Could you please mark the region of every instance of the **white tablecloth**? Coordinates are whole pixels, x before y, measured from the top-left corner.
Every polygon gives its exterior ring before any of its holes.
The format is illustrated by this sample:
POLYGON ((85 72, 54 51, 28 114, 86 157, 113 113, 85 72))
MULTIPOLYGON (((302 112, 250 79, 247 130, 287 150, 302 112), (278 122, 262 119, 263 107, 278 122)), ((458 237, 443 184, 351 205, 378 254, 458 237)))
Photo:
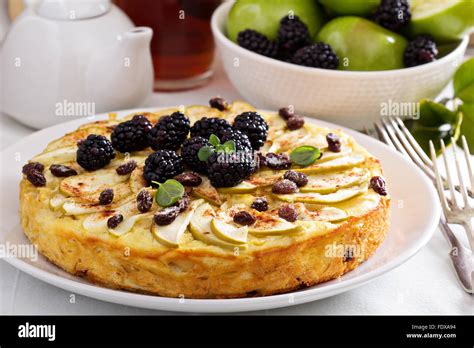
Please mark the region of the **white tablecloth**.
MULTIPOLYGON (((329 298, 309 303, 278 309, 254 313, 259 314, 306 315, 331 314, 341 315, 372 314, 474 314, 474 298, 463 291, 458 284, 448 256, 448 245, 440 230, 436 230, 432 239, 417 255, 398 268, 357 289, 329 298)), ((75 296, 75 303, 70 302, 70 293, 43 282, 23 273, 1 260, 0 265, 0 314, 48 315, 53 314, 109 314, 113 315, 142 314, 174 314, 170 312, 163 312, 129 307, 103 302, 78 295, 75 296)), ((212 82, 203 88, 177 93, 155 93, 145 106, 165 106, 187 104, 205 104, 213 96, 220 95, 228 100, 241 98, 238 93, 230 84, 219 65, 212 82)), ((0 119, 0 150, 34 131, 3 115, 0 119)), ((442 93, 448 96, 452 94, 452 90, 450 86, 442 93)))

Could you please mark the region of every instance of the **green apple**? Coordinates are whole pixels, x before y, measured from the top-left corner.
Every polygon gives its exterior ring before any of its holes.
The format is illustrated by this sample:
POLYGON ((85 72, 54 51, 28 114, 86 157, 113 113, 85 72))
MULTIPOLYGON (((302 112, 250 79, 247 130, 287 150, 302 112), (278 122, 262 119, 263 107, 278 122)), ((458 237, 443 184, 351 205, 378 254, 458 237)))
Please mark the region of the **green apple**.
POLYGON ((230 10, 227 21, 227 32, 228 36, 232 41, 236 42, 238 33, 246 29, 253 29, 265 35, 271 40, 276 40, 278 29, 281 19, 289 14, 293 14, 297 16, 307 25, 311 37, 314 37, 320 28, 323 22, 323 16, 322 11, 315 0, 237 0, 230 10))
POLYGON ((60 194, 57 194, 51 198, 49 202, 49 204, 52 209, 56 209, 60 207, 66 202, 67 198, 64 196, 60 194))
MULTIPOLYGON (((68 196, 73 196, 80 197, 89 196, 101 193, 104 189, 109 188, 128 181, 130 175, 118 175, 113 167, 106 169, 102 169, 92 172, 87 172, 83 174, 68 177, 62 180, 59 186, 60 192, 68 196)), ((126 183, 128 190, 130 190, 130 185, 126 183)))
POLYGON ((407 43, 405 38, 386 29, 366 19, 353 16, 335 18, 324 26, 318 34, 317 40, 329 44, 339 57, 339 65, 338 69, 342 70, 365 71, 373 71, 399 69, 404 68, 403 56, 407 43))
POLYGON ((280 194, 280 195, 273 194, 274 197, 280 200, 291 203, 296 202, 306 203, 323 204, 331 204, 346 201, 367 191, 367 185, 354 186, 356 187, 344 188, 339 190, 333 193, 327 194, 322 194, 313 192, 309 193, 280 194))
POLYGON ((53 164, 59 164, 63 163, 72 162, 76 160, 77 145, 72 147, 66 147, 58 148, 54 150, 43 153, 35 157, 30 161, 37 162, 41 163, 46 166, 53 164))
POLYGON ((147 187, 148 185, 143 175, 144 171, 144 167, 142 166, 138 166, 130 175, 129 185, 132 192, 134 193, 138 193, 143 187, 147 187))
POLYGON ((237 227, 229 223, 227 223, 218 217, 214 217, 211 221, 211 229, 214 234, 219 238, 229 243, 240 244, 246 244, 247 242, 248 230, 247 226, 237 227))
POLYGON ((319 0, 321 4, 323 4, 330 13, 341 16, 348 15, 367 16, 375 12, 376 8, 380 5, 381 0, 319 0))
POLYGON ((195 210, 199 205, 203 203, 203 200, 198 200, 191 203, 190 207, 185 211, 179 214, 176 218, 171 224, 164 226, 159 226, 153 222, 151 229, 152 233, 157 240, 163 244, 167 246, 175 248, 179 247, 180 242, 182 236, 186 230, 192 218, 193 214, 195 210))
POLYGON ((465 103, 474 103, 474 58, 470 58, 463 63, 457 70, 453 78, 453 84, 455 96, 460 99, 465 103))
POLYGON ((118 226, 112 229, 108 229, 109 233, 117 237, 123 236, 124 235, 131 231, 137 221, 146 217, 149 217, 153 214, 138 214, 124 219, 118 226))
POLYGON ((307 174, 314 174, 324 172, 333 171, 351 168, 363 163, 365 160, 365 156, 361 154, 351 154, 350 156, 338 157, 329 161, 321 162, 316 161, 315 164, 311 165, 307 167, 293 169, 293 170, 307 174))
POLYGON ((249 193, 254 192, 257 188, 257 186, 247 181, 243 181, 243 182, 233 187, 221 188, 217 188, 218 192, 227 194, 230 193, 238 194, 249 193))
POLYGON ((421 34, 429 34, 439 43, 459 40, 470 31, 474 28, 474 0, 411 0, 410 4, 412 16, 409 24, 406 30, 407 34, 412 37, 421 34))
POLYGON ((312 137, 309 131, 305 126, 297 130, 285 133, 275 139, 272 144, 268 151, 269 152, 277 153, 281 152, 285 152, 297 147, 300 145, 306 145, 306 142, 312 137))
MULTIPOLYGON (((470 150, 470 153, 474 155, 474 104, 469 104, 465 103, 460 106, 459 110, 463 113, 463 120, 461 126, 461 134, 465 136, 468 146, 470 150)), ((461 137, 458 141, 458 145, 462 146, 462 140, 461 137)))
POLYGON ((192 234, 194 238, 204 243, 218 246, 227 249, 234 250, 235 248, 242 249, 248 248, 246 244, 238 244, 230 243, 226 242, 219 238, 215 236, 211 229, 211 223, 212 219, 216 216, 215 211, 209 203, 203 203, 197 207, 195 211, 189 225, 189 229, 192 234))
POLYGON ((308 183, 304 186, 300 188, 300 192, 306 193, 307 192, 312 192, 326 194, 335 192, 340 189, 362 184, 364 182, 368 181, 370 177, 370 171, 366 169, 356 167, 348 171, 322 174, 318 175, 313 175, 308 177, 308 183))

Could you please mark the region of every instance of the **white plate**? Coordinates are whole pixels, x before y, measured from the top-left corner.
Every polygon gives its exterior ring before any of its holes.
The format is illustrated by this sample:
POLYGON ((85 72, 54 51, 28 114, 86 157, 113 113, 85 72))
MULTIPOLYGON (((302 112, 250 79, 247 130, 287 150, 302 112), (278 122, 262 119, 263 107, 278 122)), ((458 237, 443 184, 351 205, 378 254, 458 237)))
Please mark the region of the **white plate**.
MULTIPOLYGON (((332 296, 355 288, 395 268, 408 260, 428 242, 439 221, 440 213, 434 188, 421 171, 414 165, 382 143, 360 133, 319 120, 307 119, 308 122, 332 128, 339 128, 351 135, 370 152, 381 160, 392 198, 391 219, 391 228, 383 244, 367 262, 340 278, 308 288, 290 293, 256 298, 205 300, 168 298, 108 289, 92 284, 81 278, 70 275, 47 261, 41 256, 35 261, 10 257, 4 260, 19 269, 41 280, 69 291, 105 301, 144 308, 184 312, 234 312, 270 309, 300 304, 332 296)), ((0 158, 1 180, 1 221, 0 242, 14 244, 30 244, 21 230, 18 211, 19 182, 21 178, 21 167, 29 159, 43 150, 49 142, 75 129, 88 120, 75 120, 36 132, 4 150, 0 158)), ((118 112, 119 116, 146 109, 128 110, 118 112)), ((97 119, 105 118, 105 115, 98 115, 97 119)))

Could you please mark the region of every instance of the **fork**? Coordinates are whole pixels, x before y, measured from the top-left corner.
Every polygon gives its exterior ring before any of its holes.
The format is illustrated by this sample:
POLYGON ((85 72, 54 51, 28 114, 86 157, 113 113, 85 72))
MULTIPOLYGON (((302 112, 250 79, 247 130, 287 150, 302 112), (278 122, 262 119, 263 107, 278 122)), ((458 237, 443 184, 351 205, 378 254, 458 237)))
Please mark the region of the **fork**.
MULTIPOLYGON (((400 119, 391 117, 388 121, 384 119, 379 123, 374 124, 377 134, 377 138, 385 143, 390 147, 398 151, 417 165, 430 178, 436 183, 437 177, 433 168, 433 163, 424 152, 400 119)), ((461 244, 445 220, 440 219, 440 228, 451 246, 449 254, 458 279, 463 289, 467 292, 473 294, 474 277, 472 261, 472 251, 461 244)), ((443 189, 450 184, 441 182, 443 178, 440 179, 443 189)), ((449 198, 445 198, 448 204, 452 204, 449 198)), ((371 132, 366 128, 366 134, 370 135, 371 132)), ((453 188, 461 191, 460 186, 453 188)), ((464 138, 463 142, 466 143, 464 147, 468 147, 464 138)), ((471 177, 472 168, 469 168, 471 177)), ((473 186, 471 186, 471 195, 472 191, 473 186)))
MULTIPOLYGON (((440 199, 444 214, 448 223, 459 224, 464 227, 471 249, 474 250, 473 226, 471 220, 474 216, 474 209, 469 201, 467 193, 467 186, 464 181, 456 151, 454 146, 452 146, 452 151, 458 179, 460 184, 462 200, 463 205, 461 206, 456 198, 454 186, 451 172, 449 168, 446 153, 446 148, 443 140, 441 140, 441 150, 449 189, 452 199, 448 201, 444 191, 444 186, 441 179, 438 166, 436 159, 436 154, 433 142, 431 140, 429 144, 436 180, 436 185, 438 189, 438 194, 440 199)), ((470 179, 470 184, 471 190, 474 186, 474 179, 472 167, 469 155, 469 151, 465 137, 463 135, 462 141, 465 159, 470 179)), ((454 139, 450 138, 453 145, 454 139)))

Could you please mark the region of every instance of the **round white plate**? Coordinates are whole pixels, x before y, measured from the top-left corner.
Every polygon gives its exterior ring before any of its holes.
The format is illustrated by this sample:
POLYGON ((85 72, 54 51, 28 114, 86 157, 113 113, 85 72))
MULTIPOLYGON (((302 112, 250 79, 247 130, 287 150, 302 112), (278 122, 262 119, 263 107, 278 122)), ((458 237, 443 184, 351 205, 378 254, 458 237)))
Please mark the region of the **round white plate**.
MULTIPOLYGON (((429 241, 438 223, 440 215, 436 193, 431 183, 417 167, 384 144, 358 132, 325 122, 307 118, 306 121, 331 128, 339 128, 351 135, 372 154, 381 160, 392 198, 391 219, 391 228, 383 244, 367 262, 340 278, 308 288, 290 293, 263 297, 236 299, 180 299, 138 294, 129 292, 109 289, 90 283, 79 277, 72 276, 53 265, 40 255, 36 261, 11 257, 4 258, 8 263, 33 276, 46 282, 69 291, 97 299, 120 304, 152 309, 186 312, 234 312, 269 309, 300 304, 332 296, 355 288, 395 268, 408 260, 429 241)), ((4 150, 0 158, 1 180, 1 205, 0 210, 1 220, 0 242, 12 245, 26 245, 30 244, 21 229, 18 211, 19 182, 21 178, 21 167, 29 159, 43 150, 49 142, 62 136, 90 120, 79 119, 38 131, 4 150)), ((126 110, 117 113, 119 117, 133 112, 144 111, 148 109, 126 110)), ((104 119, 107 115, 99 115, 94 119, 104 119)))

